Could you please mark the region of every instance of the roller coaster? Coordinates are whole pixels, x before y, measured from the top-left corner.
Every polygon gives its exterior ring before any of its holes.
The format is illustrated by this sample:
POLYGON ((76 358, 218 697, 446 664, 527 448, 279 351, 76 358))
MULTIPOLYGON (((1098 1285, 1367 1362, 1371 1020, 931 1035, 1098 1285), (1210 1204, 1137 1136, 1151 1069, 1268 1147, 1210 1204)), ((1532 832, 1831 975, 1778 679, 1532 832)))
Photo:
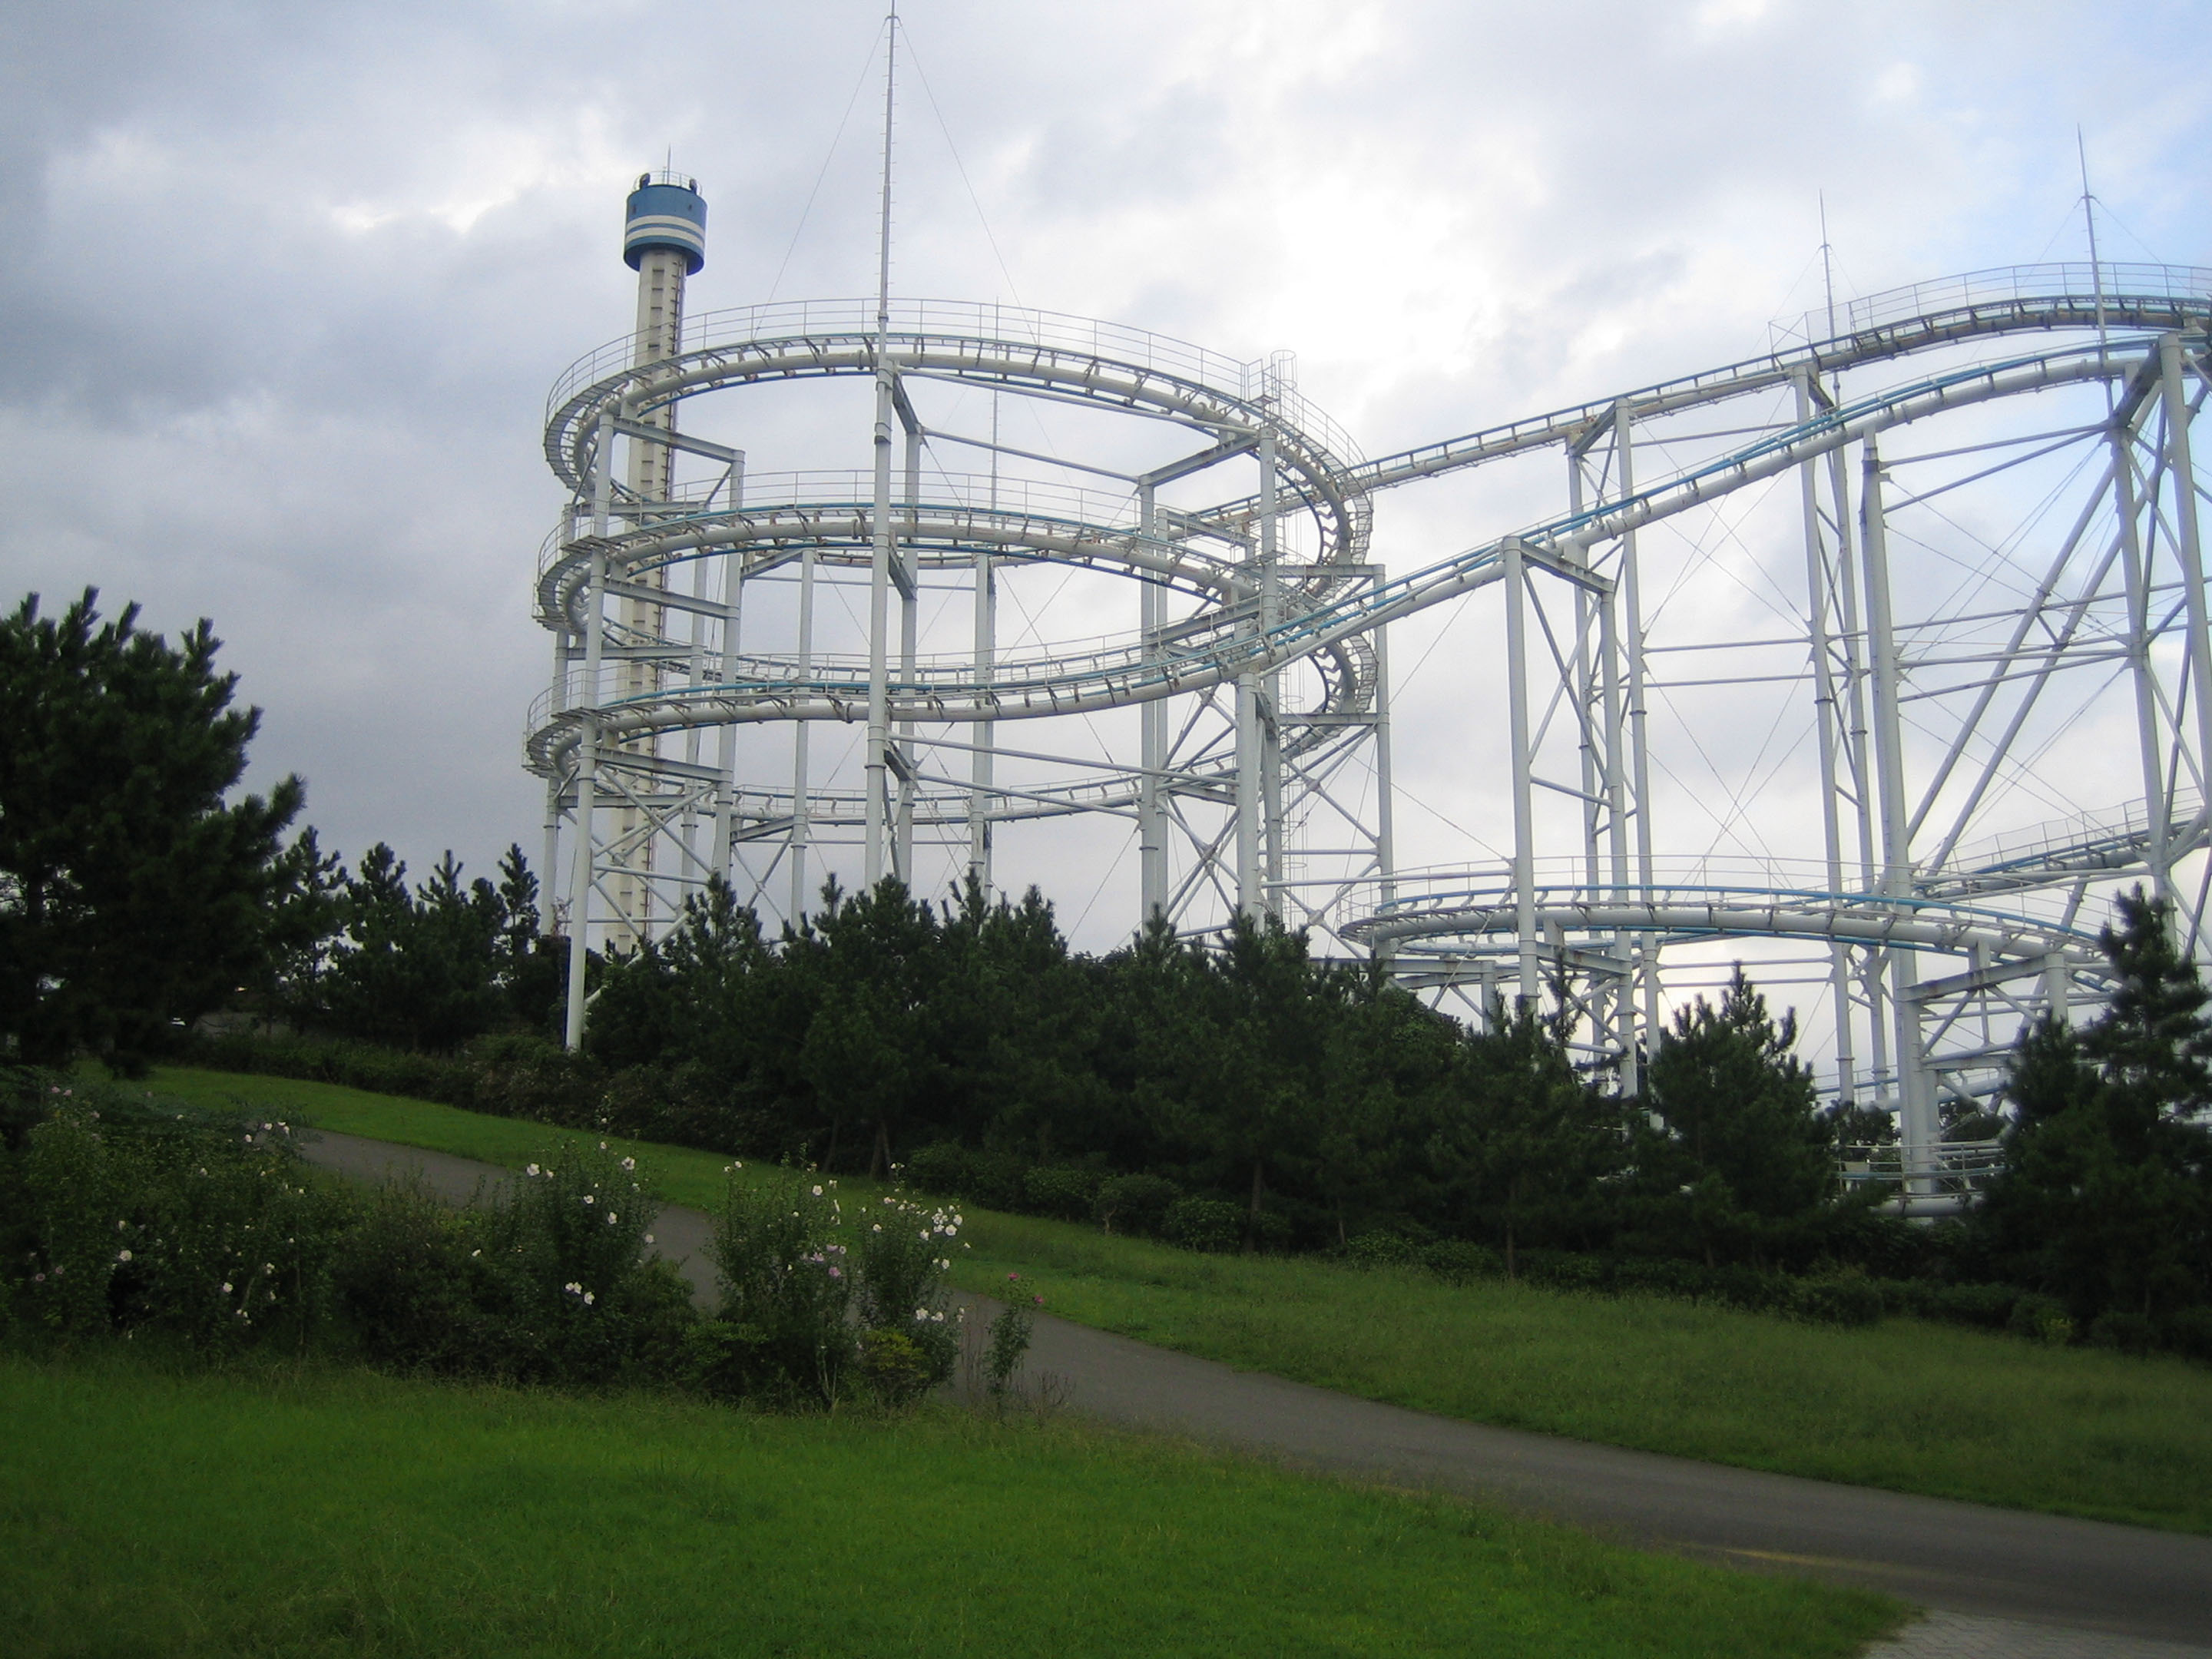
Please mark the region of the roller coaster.
POLYGON ((538 559, 536 613, 556 642, 552 682, 529 714, 526 763, 547 787, 548 923, 584 947, 641 942, 712 875, 771 916, 798 917, 826 874, 991 884, 1000 835, 1071 836, 1137 852, 1135 925, 1155 915, 1187 932, 1265 912, 1481 1018, 1501 996, 1569 1007, 1585 1063, 1633 1094, 1644 1052, 1697 975, 1741 957, 1767 981, 1805 986, 1826 1087, 1899 1115, 1905 1190, 1936 1203, 1961 1156, 1942 1139, 1946 1113, 1987 1100, 2023 1020, 2093 1006, 2106 991, 2097 936, 2114 890, 2134 882, 2170 901, 2190 949, 2204 950, 2212 678, 2191 427, 2211 386, 2212 270, 2091 262, 1980 271, 1831 306, 1753 358, 1370 459, 1299 392, 1287 356, 1246 362, 1123 325, 990 303, 877 299, 763 305, 684 318, 676 300, 562 374, 548 398, 544 453, 570 500, 538 559), (1393 625, 1449 605, 1433 641, 1490 690, 1456 712, 1453 738, 1481 800, 1462 863, 1413 871, 1396 863, 1389 637, 1393 625), (1557 508, 1393 574, 1374 508, 1383 493, 1486 469, 1508 504, 1551 493, 1557 508), (779 458, 849 431, 873 392, 872 468, 769 471, 690 429, 708 408, 779 458))

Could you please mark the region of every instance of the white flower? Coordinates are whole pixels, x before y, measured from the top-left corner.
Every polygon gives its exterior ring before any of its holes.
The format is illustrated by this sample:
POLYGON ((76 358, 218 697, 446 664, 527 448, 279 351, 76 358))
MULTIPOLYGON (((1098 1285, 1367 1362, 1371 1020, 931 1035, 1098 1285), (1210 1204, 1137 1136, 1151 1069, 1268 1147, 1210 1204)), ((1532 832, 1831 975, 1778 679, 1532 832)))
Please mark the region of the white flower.
POLYGON ((608 1224, 616 1224, 619 1218, 616 1212, 609 1212, 606 1216, 606 1221, 608 1224))
POLYGON ((933 1313, 931 1317, 934 1322, 943 1322, 945 1319, 945 1315, 941 1310, 933 1313))
POLYGON ((228 1294, 232 1293, 233 1286, 229 1281, 223 1281, 221 1285, 222 1293, 228 1294))
POLYGON ((603 1140, 598 1143, 599 1150, 604 1151, 608 1149, 608 1144, 603 1140))
POLYGON ((540 1166, 534 1162, 526 1165, 525 1173, 527 1177, 537 1177, 540 1173, 540 1166))
POLYGON ((633 1171, 635 1168, 635 1161, 634 1157, 625 1157, 621 1161, 621 1167, 626 1171, 633 1171))
POLYGON ((874 1224, 872 1228, 872 1231, 879 1235, 883 1231, 881 1224, 874 1224))
POLYGON ((582 1202, 587 1206, 594 1203, 595 1200, 593 1194, 586 1194, 582 1196, 582 1202))
POLYGON ((648 1233, 644 1236, 643 1242, 649 1246, 654 1243, 654 1239, 653 1235, 648 1233))
POLYGON ((811 1194, 817 1197, 823 1196, 824 1188, 819 1184, 816 1184, 811 1188, 811 1194))
POLYGON ((944 1229, 945 1236, 950 1237, 957 1235, 958 1230, 957 1226, 952 1226, 944 1229))
POLYGON ((915 1310, 914 1316, 916 1321, 927 1321, 928 1317, 928 1312, 927 1309, 918 1307, 915 1310))
POLYGON ((132 1253, 129 1249, 125 1249, 118 1253, 118 1261, 126 1263, 132 1260, 132 1253))
POLYGON ((472 1250, 471 1255, 472 1259, 480 1257, 482 1254, 481 1248, 472 1250))
POLYGON ((918 1237, 926 1242, 931 1236, 929 1231, 926 1229, 919 1232, 918 1237))
POLYGON ((125 1219, 118 1218, 116 1224, 118 1231, 124 1231, 126 1228, 125 1219))
POLYGON ((583 1297, 583 1300, 586 1305, 592 1305, 595 1301, 595 1296, 592 1292, 586 1291, 583 1297))

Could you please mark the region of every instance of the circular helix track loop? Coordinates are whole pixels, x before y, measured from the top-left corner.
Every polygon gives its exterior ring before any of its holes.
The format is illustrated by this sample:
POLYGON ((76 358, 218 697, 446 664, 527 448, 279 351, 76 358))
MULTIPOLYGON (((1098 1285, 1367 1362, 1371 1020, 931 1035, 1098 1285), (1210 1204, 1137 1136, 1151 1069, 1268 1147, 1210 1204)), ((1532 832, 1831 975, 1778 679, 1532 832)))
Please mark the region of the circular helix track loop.
MULTIPOLYGON (((1589 883, 1565 870, 1540 875, 1534 893, 1538 927, 1580 935, 1648 934, 1670 945, 1730 938, 1808 938, 1914 950, 1952 957, 2001 959, 2063 957, 2076 977, 2102 981, 2106 969, 2094 930, 1976 905, 1920 890, 1905 897, 1854 890, 1826 890, 1819 871, 1769 866, 1727 874, 1705 868, 1662 874, 1650 883, 1589 883)), ((1413 957, 1510 952, 1516 927, 1517 889, 1510 864, 1400 873, 1394 892, 1341 930, 1355 942, 1413 957)))
MULTIPOLYGON (((988 684, 978 681, 971 661, 951 661, 891 684, 892 703, 900 718, 954 721, 1032 718, 1099 710, 1209 689, 1239 677, 1279 668, 1499 579, 1506 544, 1572 571, 1591 545, 1689 510, 1869 436, 1943 411, 2053 387, 2119 377, 2124 371, 2107 349, 2069 346, 1950 372, 1864 398, 1616 499, 1553 518, 1371 588, 1343 587, 1261 632, 1238 607, 1216 610, 1160 655, 1136 639, 1076 649, 1057 647, 997 661, 988 684)), ((664 689, 600 703, 599 730, 625 739, 693 725, 799 720, 852 720, 866 704, 866 676, 851 666, 817 663, 811 675, 664 689)), ((574 709, 533 729, 529 749, 535 770, 552 768, 575 742, 585 715, 574 709)))
MULTIPOLYGON (((1260 364, 1238 362, 1182 342, 1119 325, 1011 307, 916 300, 892 302, 883 349, 903 376, 1007 390, 1172 421, 1229 445, 1266 429, 1275 436, 1280 491, 1312 516, 1323 549, 1315 564, 1353 563, 1364 556, 1365 524, 1341 480, 1359 458, 1349 438, 1289 387, 1270 380, 1260 364)), ((635 336, 608 343, 565 372, 550 399, 544 447, 549 465, 574 490, 592 474, 602 416, 635 419, 693 396, 738 386, 877 374, 878 353, 873 302, 856 300, 758 307, 707 314, 695 326, 699 343, 653 363, 627 366, 635 336)))

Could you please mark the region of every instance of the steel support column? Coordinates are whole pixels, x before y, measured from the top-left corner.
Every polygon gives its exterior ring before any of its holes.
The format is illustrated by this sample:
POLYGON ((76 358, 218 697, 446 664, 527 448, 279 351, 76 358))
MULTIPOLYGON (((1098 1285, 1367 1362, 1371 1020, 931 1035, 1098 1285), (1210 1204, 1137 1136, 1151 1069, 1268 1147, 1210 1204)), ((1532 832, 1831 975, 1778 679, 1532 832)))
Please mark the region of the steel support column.
MULTIPOLYGON (((1883 476, 1876 445, 1871 438, 1865 444, 1862 490, 1862 539, 1869 635, 1869 660, 1875 708, 1874 734, 1883 859, 1882 893, 1894 901, 1911 898, 1912 880, 1899 705, 1900 669, 1894 634, 1882 492, 1883 476)), ((1887 952, 1890 999, 1895 1015, 1900 1127, 1909 1168, 1924 1168, 1937 1137, 1922 1049, 1920 1003, 1909 994, 1917 973, 1915 951, 1893 947, 1887 952)), ((1933 1190, 1923 1179, 1908 1185, 1912 1193, 1933 1190)))
POLYGON ((1514 838, 1513 860, 1518 972, 1517 995, 1533 1010, 1540 991, 1534 915, 1532 772, 1529 736, 1526 606, 1528 600, 1522 547, 1518 538, 1506 538, 1502 562, 1505 590, 1509 727, 1514 838))

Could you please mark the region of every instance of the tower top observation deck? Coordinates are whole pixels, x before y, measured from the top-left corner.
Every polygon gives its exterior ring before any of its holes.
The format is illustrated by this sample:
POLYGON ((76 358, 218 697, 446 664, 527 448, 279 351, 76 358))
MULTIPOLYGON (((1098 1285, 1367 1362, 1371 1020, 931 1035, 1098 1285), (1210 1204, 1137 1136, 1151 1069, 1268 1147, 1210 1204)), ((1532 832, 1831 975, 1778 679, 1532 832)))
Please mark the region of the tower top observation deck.
POLYGON ((704 265, 707 208, 696 181, 666 171, 641 174, 627 201, 623 258, 632 270, 639 269, 647 251, 664 249, 682 252, 687 259, 686 275, 696 275, 704 265))

